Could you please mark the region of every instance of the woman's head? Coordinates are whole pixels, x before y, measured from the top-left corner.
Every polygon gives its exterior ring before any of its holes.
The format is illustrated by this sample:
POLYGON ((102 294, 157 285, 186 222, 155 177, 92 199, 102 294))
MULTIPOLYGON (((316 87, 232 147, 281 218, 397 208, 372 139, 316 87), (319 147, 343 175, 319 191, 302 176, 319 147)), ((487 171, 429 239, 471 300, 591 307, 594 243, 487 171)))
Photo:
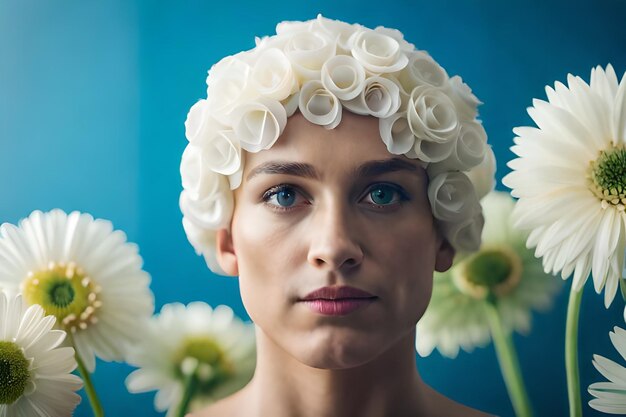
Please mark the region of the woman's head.
POLYGON ((389 155, 403 156, 424 168, 428 181, 428 199, 437 229, 455 250, 469 251, 478 249, 483 220, 476 190, 467 175, 489 159, 492 154, 486 142, 486 133, 476 118, 478 101, 459 77, 450 77, 428 54, 404 40, 400 32, 382 27, 372 29, 319 17, 308 22, 283 22, 277 26, 277 35, 257 40, 256 48, 224 58, 209 70, 207 98, 193 105, 186 122, 188 145, 183 155, 181 170, 183 185, 180 201, 186 233, 197 252, 203 254, 210 268, 216 273, 224 273, 216 259, 215 237, 219 230, 231 227, 234 204, 233 193, 240 187, 249 156, 271 149, 282 140, 283 132, 297 111, 306 120, 325 129, 336 129, 349 113, 376 118, 375 130, 389 155))
POLYGON ((427 195, 427 174, 419 161, 388 152, 378 133, 377 118, 346 113, 338 127, 331 130, 312 124, 298 113, 291 117, 280 139, 271 149, 247 154, 242 183, 235 191, 235 206, 230 230, 222 229, 217 234, 217 262, 228 275, 240 275, 240 290, 246 310, 260 330, 299 361, 318 368, 340 369, 356 366, 372 359, 412 331, 427 306, 431 294, 433 269, 444 270, 450 266, 454 251, 436 230, 427 195), (328 287, 354 287, 372 295, 361 308, 345 315, 320 314, 311 303, 303 300, 312 291, 328 287))

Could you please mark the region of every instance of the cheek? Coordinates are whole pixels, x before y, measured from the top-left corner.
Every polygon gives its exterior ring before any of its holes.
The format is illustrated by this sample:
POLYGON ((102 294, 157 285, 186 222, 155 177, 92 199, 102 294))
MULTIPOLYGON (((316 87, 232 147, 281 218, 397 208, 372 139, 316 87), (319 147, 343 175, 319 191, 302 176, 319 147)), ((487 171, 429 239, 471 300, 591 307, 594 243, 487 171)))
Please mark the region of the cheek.
POLYGON ((380 259, 385 262, 386 276, 394 285, 389 286, 390 297, 393 301, 396 318, 405 324, 415 324, 423 314, 430 300, 433 283, 433 278, 436 256, 437 237, 430 216, 422 221, 406 222, 397 230, 390 230, 387 236, 394 236, 387 239, 379 239, 377 249, 381 255, 380 259))
POLYGON ((281 313, 286 307, 286 279, 289 266, 289 247, 293 244, 289 240, 289 234, 283 233, 268 219, 266 214, 253 209, 244 209, 234 213, 232 226, 233 243, 238 265, 240 291, 243 303, 252 320, 259 325, 270 324, 275 321, 272 317, 279 317, 281 313))

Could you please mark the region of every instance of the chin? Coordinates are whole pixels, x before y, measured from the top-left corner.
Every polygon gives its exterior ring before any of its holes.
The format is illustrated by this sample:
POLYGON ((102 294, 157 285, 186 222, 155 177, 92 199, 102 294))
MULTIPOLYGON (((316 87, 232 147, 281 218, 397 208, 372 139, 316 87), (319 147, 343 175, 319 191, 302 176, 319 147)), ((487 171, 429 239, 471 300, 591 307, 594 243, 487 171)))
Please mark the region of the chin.
POLYGON ((339 370, 340 369, 348 369, 360 366, 373 360, 385 350, 386 346, 380 341, 376 341, 369 337, 364 337, 362 333, 352 337, 343 337, 335 335, 318 335, 313 337, 314 340, 307 338, 301 341, 302 346, 296 356, 300 362, 314 368, 339 370))

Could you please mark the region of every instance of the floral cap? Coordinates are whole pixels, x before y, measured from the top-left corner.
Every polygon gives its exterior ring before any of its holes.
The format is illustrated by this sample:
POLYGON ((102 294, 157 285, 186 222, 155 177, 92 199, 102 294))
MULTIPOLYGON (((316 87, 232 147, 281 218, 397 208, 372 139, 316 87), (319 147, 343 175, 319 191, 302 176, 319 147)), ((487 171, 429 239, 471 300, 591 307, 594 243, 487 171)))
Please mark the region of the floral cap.
POLYGON ((381 27, 372 30, 363 26, 329 19, 319 16, 315 19, 303 22, 282 22, 277 25, 275 36, 256 38, 256 48, 223 58, 209 70, 207 96, 192 106, 185 123, 188 144, 182 156, 181 171, 183 190, 180 196, 183 224, 188 238, 198 254, 202 254, 212 272, 224 274, 216 260, 216 230, 229 227, 234 205, 233 191, 241 184, 243 169, 242 151, 255 152, 270 148, 283 132, 288 118, 298 110, 312 123, 331 129, 339 125, 344 110, 360 115, 370 115, 378 118, 380 135, 390 153, 422 160, 429 176, 428 198, 440 231, 457 251, 474 251, 478 249, 484 221, 479 199, 493 188, 495 161, 484 129, 477 117, 477 106, 481 103, 459 76, 450 77, 427 52, 418 50, 397 30, 381 27))

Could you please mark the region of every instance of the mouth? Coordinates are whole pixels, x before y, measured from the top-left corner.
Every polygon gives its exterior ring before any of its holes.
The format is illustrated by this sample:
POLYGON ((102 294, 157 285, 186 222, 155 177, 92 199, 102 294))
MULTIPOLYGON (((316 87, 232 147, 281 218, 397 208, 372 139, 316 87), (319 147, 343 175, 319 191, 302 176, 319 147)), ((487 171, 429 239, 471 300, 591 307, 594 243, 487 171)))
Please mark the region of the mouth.
POLYGON ((376 301, 378 297, 366 291, 352 287, 345 286, 341 287, 324 287, 309 293, 305 298, 298 300, 314 312, 322 315, 335 316, 343 316, 365 307, 376 301))

